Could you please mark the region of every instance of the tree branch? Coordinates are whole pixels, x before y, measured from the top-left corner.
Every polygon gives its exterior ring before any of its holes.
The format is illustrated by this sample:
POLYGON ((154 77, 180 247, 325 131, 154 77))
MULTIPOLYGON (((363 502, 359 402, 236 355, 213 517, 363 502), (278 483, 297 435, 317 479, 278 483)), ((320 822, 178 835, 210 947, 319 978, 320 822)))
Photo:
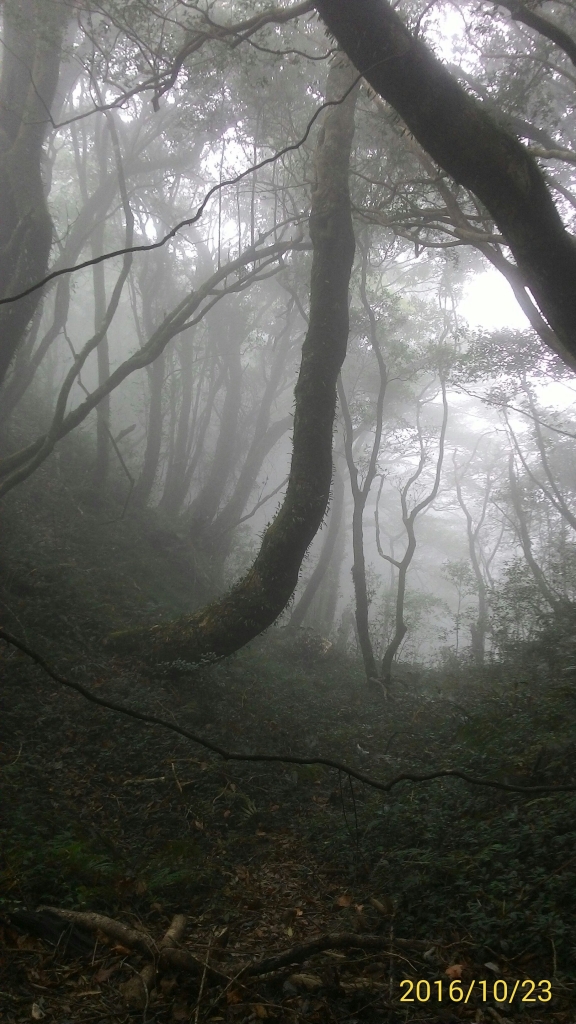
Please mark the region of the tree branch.
POLYGON ((458 83, 426 44, 410 32, 393 6, 384 0, 315 0, 315 6, 328 28, 375 91, 394 107, 414 136, 434 160, 460 184, 469 189, 489 211, 511 251, 522 274, 544 317, 557 335, 566 360, 576 355, 576 242, 564 225, 537 161, 513 134, 499 124, 481 104, 458 83))
POLYGON ((109 701, 96 695, 81 684, 66 678, 52 668, 48 662, 32 648, 0 627, 0 640, 20 650, 45 671, 50 678, 61 685, 78 693, 91 703, 150 725, 158 725, 194 742, 228 761, 276 763, 284 763, 302 765, 319 765, 335 769, 381 792, 389 792, 402 781, 423 782, 450 777, 458 778, 471 785, 483 786, 504 791, 532 794, 553 794, 563 792, 576 792, 576 785, 525 787, 477 777, 456 769, 443 769, 424 774, 414 773, 402 773, 383 783, 341 762, 322 757, 304 758, 286 754, 242 753, 228 751, 216 744, 160 717, 135 710, 113 701, 109 701))
POLYGON ((315 122, 324 109, 343 104, 363 76, 358 74, 351 85, 339 99, 326 101, 318 107, 309 121, 302 137, 296 142, 285 147, 273 155, 251 166, 233 178, 217 183, 208 191, 193 217, 185 219, 177 224, 157 242, 119 249, 82 262, 74 266, 55 270, 28 288, 14 295, 0 299, 0 305, 19 301, 56 278, 87 268, 116 257, 139 252, 146 252, 161 248, 184 228, 194 225, 200 218, 212 196, 225 187, 235 185, 249 175, 270 164, 274 163, 287 153, 298 150, 307 140, 315 122))

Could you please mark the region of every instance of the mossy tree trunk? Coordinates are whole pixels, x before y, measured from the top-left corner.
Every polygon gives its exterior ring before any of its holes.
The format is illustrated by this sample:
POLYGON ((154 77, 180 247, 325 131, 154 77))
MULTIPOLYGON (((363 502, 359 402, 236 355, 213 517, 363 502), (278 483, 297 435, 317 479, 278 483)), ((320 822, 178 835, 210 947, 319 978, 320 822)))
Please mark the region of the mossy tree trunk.
POLYGON ((336 382, 345 356, 349 331, 348 290, 355 249, 348 180, 357 90, 352 88, 355 72, 340 54, 334 61, 328 77, 327 99, 339 100, 350 90, 346 100, 327 109, 318 139, 316 154, 316 181, 312 199, 310 228, 313 250, 310 291, 310 315, 295 392, 293 448, 289 481, 284 501, 263 536, 260 551, 247 575, 225 596, 193 615, 147 629, 115 635, 116 648, 138 652, 154 660, 182 659, 194 663, 213 660, 232 654, 272 624, 287 604, 295 588, 304 555, 321 524, 328 504, 332 474, 332 440, 336 401, 336 382))
POLYGON ((499 124, 478 100, 466 91, 420 38, 410 32, 393 6, 384 0, 315 0, 315 7, 331 33, 375 91, 397 111, 413 135, 432 158, 460 184, 469 189, 489 211, 511 251, 525 282, 554 333, 547 340, 569 366, 576 367, 576 242, 564 225, 542 172, 535 159, 513 133, 499 124))
POLYGON ((341 527, 344 509, 344 480, 336 468, 334 469, 333 500, 327 532, 317 563, 299 600, 290 618, 290 626, 297 627, 302 625, 315 597, 326 577, 332 564, 334 554, 341 527))

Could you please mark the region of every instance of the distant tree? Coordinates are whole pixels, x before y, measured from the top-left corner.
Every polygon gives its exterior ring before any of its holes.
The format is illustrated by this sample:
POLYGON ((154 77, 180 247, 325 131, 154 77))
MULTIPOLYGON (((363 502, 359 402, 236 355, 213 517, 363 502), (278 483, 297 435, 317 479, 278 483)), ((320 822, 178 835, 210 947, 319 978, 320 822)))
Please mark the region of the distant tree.
MULTIPOLYGON (((48 206, 43 178, 44 143, 58 84, 64 34, 71 12, 69 3, 57 0, 48 4, 40 0, 4 0, 2 7, 3 31, 3 48, 0 81, 0 188, 2 196, 2 215, 0 219, 0 297, 14 296, 42 279, 46 272, 53 239, 53 225, 48 206)), ((42 292, 38 289, 19 302, 0 306, 0 385, 5 378, 10 365, 41 299, 42 292)))

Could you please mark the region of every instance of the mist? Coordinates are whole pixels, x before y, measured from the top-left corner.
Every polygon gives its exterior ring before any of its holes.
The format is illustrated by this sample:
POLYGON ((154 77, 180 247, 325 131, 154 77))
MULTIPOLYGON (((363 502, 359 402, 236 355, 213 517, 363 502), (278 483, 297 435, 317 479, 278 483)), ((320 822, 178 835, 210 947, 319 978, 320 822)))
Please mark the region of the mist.
MULTIPOLYGON (((128 1010, 158 1020, 259 1020, 416 1021, 444 999, 461 1020, 460 984, 479 1021, 502 1020, 499 992, 541 977, 535 997, 568 1023, 574 988, 573 780, 576 575, 576 340, 573 303, 574 209, 573 16, 570 7, 480 7, 377 2, 244 3, 4 0, 0 65, 0 700, 0 804, 6 814, 0 868, 0 933, 6 939, 3 1020, 21 1021, 18 992, 26 992, 28 1019, 121 1020, 128 1010), (81 966, 89 948, 102 958, 82 1011, 71 1008, 56 976, 68 962, 81 966)), ((521 987, 507 1019, 524 1021, 521 987)))

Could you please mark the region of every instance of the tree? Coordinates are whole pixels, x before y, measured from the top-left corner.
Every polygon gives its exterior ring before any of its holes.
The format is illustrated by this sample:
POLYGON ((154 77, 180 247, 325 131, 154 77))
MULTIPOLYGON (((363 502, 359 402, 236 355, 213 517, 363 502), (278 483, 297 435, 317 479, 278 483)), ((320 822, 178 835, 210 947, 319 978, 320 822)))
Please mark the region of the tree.
MULTIPOLYGON (((253 568, 222 605, 205 611, 207 631, 185 623, 150 644, 161 659, 176 651, 179 627, 192 660, 230 649, 261 630, 289 600, 304 553, 324 516, 330 469, 325 457, 335 350, 341 357, 343 321, 340 317, 352 214, 363 238, 363 272, 352 279, 352 361, 347 366, 342 406, 348 409, 348 462, 356 486, 352 537, 359 632, 369 677, 378 676, 371 650, 362 518, 377 474, 383 491, 390 432, 383 441, 383 398, 388 368, 396 373, 399 346, 415 355, 419 339, 430 340, 416 308, 455 304, 468 272, 486 258, 507 278, 539 339, 567 357, 560 245, 573 245, 558 215, 566 216, 575 157, 560 144, 560 123, 567 126, 566 97, 556 85, 556 75, 545 97, 530 73, 495 75, 490 54, 485 71, 442 66, 420 39, 435 15, 406 2, 401 18, 383 0, 327 1, 275 8, 252 5, 249 18, 237 20, 245 3, 208 14, 195 4, 170 8, 161 0, 151 20, 148 6, 136 0, 128 9, 112 0, 77 11, 53 105, 59 122, 37 152, 54 226, 54 268, 58 272, 86 259, 85 269, 31 287, 37 309, 26 334, 19 341, 2 394, 3 417, 11 453, 0 461, 0 496, 29 478, 50 456, 58 442, 82 423, 96 427, 92 493, 105 489, 114 450, 134 486, 130 499, 135 515, 157 504, 159 520, 202 557, 210 582, 200 595, 191 572, 191 607, 220 590, 235 559, 235 527, 253 517, 283 487, 287 454, 281 440, 290 425, 287 375, 300 325, 307 320, 309 242, 303 235, 311 184, 313 139, 323 93, 325 62, 333 50, 315 17, 295 21, 316 8, 355 56, 368 99, 358 111, 352 199, 342 187, 343 163, 335 161, 332 201, 344 197, 327 230, 346 242, 340 254, 326 251, 316 210, 322 189, 327 209, 331 184, 325 154, 336 152, 337 133, 345 155, 349 126, 334 127, 333 150, 317 148, 318 188, 312 202, 312 309, 325 309, 327 291, 340 296, 323 323, 310 317, 297 395, 292 473, 281 511, 264 535, 264 545, 253 568), (367 301, 367 267, 372 295, 387 294, 408 324, 402 341, 388 335, 383 302, 367 301), (362 359, 376 357, 381 396, 368 376, 355 376, 362 359), (545 180, 535 160, 562 160, 562 168, 545 180), (51 414, 47 402, 33 405, 50 379, 56 396, 51 414), (116 440, 138 423, 124 461, 116 440), (327 354, 326 373, 315 362, 319 344, 327 354), (215 639, 218 629, 234 634, 226 642, 215 639), (371 451, 360 451, 365 436, 374 439, 371 451), (195 62, 201 50, 203 74, 197 78, 195 62), (332 350, 321 333, 334 329, 332 350), (87 339, 82 328, 95 314, 87 339)), ((524 472, 536 480, 557 511, 570 513, 543 435, 535 440, 539 455, 521 460, 522 444, 516 446, 524 472)), ((468 530, 469 556, 488 582, 473 483, 458 478, 451 505, 463 510, 468 530)), ((557 45, 560 77, 570 57, 569 35, 537 14, 531 60, 542 70, 557 45)), ((295 622, 310 605, 314 588, 325 590, 331 551, 341 551, 340 489, 318 566, 313 571, 295 622)), ((488 339, 486 361, 522 360, 517 336, 488 339)), ((322 117, 329 137, 354 70, 339 94, 331 77, 329 109, 322 117)), ((27 0, 26 16, 17 27, 33 42, 38 28, 37 5, 27 0)), ((391 548, 388 571, 398 573, 398 599, 406 590, 406 572, 391 548)), ((512 27, 503 45, 505 55, 518 56, 522 37, 512 27)), ((535 561, 551 575, 534 536, 535 528, 527 523, 535 561)), ((478 659, 485 646, 486 612, 476 622, 478 659)), ((406 495, 406 517, 421 498, 424 478, 414 481, 418 494, 406 495)), ((469 32, 475 32, 482 14, 464 10, 469 32)), ((54 66, 61 64, 62 44, 53 36, 54 66)), ((394 511, 379 536, 395 535, 394 511)), ((517 463, 522 509, 529 498, 517 463)), ((0 316, 20 305, 0 298, 0 316)), ((399 387, 387 392, 388 419, 399 387)), ((7 3, 4 33, 16 8, 7 3)), ((517 541, 506 533, 505 544, 517 550, 517 541)), ((463 348, 474 349, 475 341, 468 333, 463 348)))
POLYGON ((313 258, 311 274, 309 322, 295 394, 293 453, 287 491, 282 506, 264 535, 258 556, 249 572, 226 596, 191 617, 182 618, 168 625, 117 635, 116 644, 163 660, 178 658, 193 663, 220 658, 234 652, 270 625, 284 609, 295 588, 302 560, 325 515, 332 477, 332 436, 336 398, 336 381, 345 356, 348 333, 348 289, 355 247, 350 208, 348 179, 357 92, 355 72, 341 58, 334 61, 327 82, 327 99, 341 101, 327 111, 318 140, 316 155, 316 180, 310 217, 313 258))
MULTIPOLYGON (((56 95, 65 27, 70 16, 70 7, 64 2, 44 3, 40 0, 5 0, 3 7, 4 44, 0 82, 0 187, 2 194, 3 213, 0 223, 0 298, 17 294, 42 278, 46 272, 52 241, 53 230, 42 174, 43 149, 46 131, 50 123, 50 111, 56 95)), ((0 306, 0 385, 3 380, 41 299, 42 291, 36 290, 19 302, 0 306)))
POLYGON ((392 667, 408 628, 404 619, 407 577, 417 547, 416 528, 416 520, 436 499, 439 489, 444 456, 446 432, 448 420, 448 404, 446 390, 445 369, 440 365, 440 390, 442 402, 442 416, 433 479, 429 490, 417 497, 411 508, 410 505, 413 489, 420 481, 429 457, 425 440, 421 418, 423 405, 432 400, 430 394, 431 386, 428 381, 418 398, 416 413, 416 423, 419 452, 416 466, 400 489, 401 517, 405 532, 406 548, 401 558, 397 559, 382 553, 382 557, 397 569, 398 573, 396 590, 394 633, 383 654, 380 677, 387 692, 390 688, 392 677, 392 667))
POLYGON ((525 287, 529 288, 556 338, 548 340, 569 365, 576 368, 576 243, 565 227, 536 160, 511 132, 500 125, 450 74, 421 39, 409 31, 398 14, 386 0, 317 0, 315 7, 343 50, 377 93, 393 106, 425 151, 459 183, 469 189, 486 207, 511 249, 525 287))

